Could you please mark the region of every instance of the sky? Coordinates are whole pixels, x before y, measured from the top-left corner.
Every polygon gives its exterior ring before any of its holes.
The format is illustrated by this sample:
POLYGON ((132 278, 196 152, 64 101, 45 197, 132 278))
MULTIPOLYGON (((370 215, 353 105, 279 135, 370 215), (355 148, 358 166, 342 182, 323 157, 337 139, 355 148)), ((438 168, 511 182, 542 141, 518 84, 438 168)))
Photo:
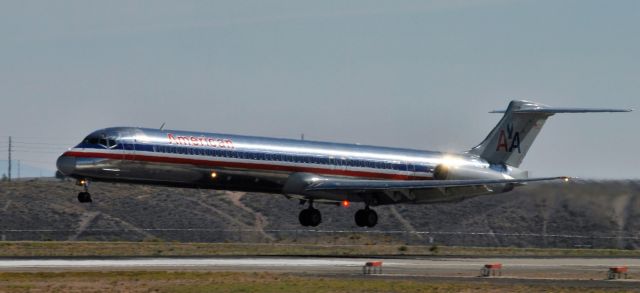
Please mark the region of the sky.
MULTIPOLYGON (((515 1, 509 0, 431 1, 80 1, 3 1, 0 10, 0 153, 5 160, 8 135, 16 141, 15 160, 21 160, 24 177, 54 172, 56 156, 94 130, 112 126, 134 126, 188 130, 295 138, 304 133, 306 139, 457 152, 463 152, 479 143, 501 117, 487 111, 505 108, 511 99, 527 99, 554 106, 638 108, 640 100, 640 1, 515 1)), ((535 176, 565 175, 596 179, 639 179, 640 112, 622 114, 563 114, 550 118, 521 166, 535 176)), ((0 161, 0 174, 5 173, 6 161, 0 161)))

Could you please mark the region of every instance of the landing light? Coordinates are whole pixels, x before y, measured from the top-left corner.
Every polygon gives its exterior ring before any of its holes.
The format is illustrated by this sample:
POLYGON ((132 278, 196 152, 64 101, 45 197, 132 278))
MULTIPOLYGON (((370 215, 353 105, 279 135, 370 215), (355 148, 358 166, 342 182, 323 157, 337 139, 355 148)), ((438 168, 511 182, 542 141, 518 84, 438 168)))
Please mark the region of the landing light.
POLYGON ((347 208, 350 206, 350 202, 348 200, 344 200, 341 202, 341 206, 347 208))
POLYGON ((564 180, 565 182, 569 182, 570 178, 569 177, 565 177, 564 180))
POLYGON ((217 177, 217 173, 215 172, 211 172, 211 178, 214 179, 217 177))

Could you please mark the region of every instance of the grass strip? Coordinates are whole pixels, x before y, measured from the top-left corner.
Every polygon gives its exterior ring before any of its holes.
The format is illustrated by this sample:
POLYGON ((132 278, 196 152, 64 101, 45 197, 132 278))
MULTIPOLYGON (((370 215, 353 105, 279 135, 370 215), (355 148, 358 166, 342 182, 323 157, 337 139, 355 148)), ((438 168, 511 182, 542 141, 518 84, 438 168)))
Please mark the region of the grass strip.
POLYGON ((185 256, 334 256, 452 256, 479 257, 640 257, 640 250, 592 249, 554 249, 524 248, 460 247, 434 246, 388 245, 333 245, 299 244, 266 244, 244 243, 189 243, 167 242, 106 242, 64 241, 56 242, 14 241, 8 242, 0 242, 0 257, 102 257, 185 256))
MULTIPOLYGON (((569 286, 549 285, 492 284, 481 281, 460 282, 442 281, 399 280, 378 279, 310 277, 295 275, 263 272, 257 273, 225 272, 204 272, 128 271, 126 272, 51 272, 27 273, 0 273, 0 292, 262 292, 266 293, 307 292, 363 293, 368 292, 529 292, 600 292, 610 290, 601 288, 577 288, 569 286)), ((610 289, 615 291, 620 289, 610 289)))

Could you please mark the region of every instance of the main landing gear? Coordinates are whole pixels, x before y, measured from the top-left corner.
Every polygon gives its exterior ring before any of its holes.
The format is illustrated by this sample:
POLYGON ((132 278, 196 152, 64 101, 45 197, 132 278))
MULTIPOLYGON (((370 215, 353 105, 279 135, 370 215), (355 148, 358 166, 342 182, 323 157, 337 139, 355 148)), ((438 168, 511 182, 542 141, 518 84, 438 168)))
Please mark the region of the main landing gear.
POLYGON ((77 198, 80 203, 91 203, 92 201, 91 194, 90 196, 89 189, 89 181, 85 179, 81 179, 76 182, 76 184, 83 187, 84 191, 79 193, 77 198))
POLYGON ((309 207, 306 209, 302 210, 299 214, 299 221, 301 225, 306 227, 308 226, 315 227, 319 225, 322 221, 321 212, 317 209, 313 208, 313 203, 311 200, 309 203, 309 207))
MULTIPOLYGON (((309 207, 302 210, 299 214, 299 221, 302 226, 309 227, 315 227, 319 225, 322 221, 321 212, 313 207, 313 202, 309 200, 309 207)), ((363 209, 358 210, 355 214, 355 222, 357 226, 362 227, 373 227, 377 225, 378 221, 378 217, 377 212, 369 208, 369 205, 365 205, 367 206, 363 209)))
POLYGON ((355 219, 356 225, 360 227, 373 227, 377 224, 378 220, 378 216, 376 212, 375 211, 370 209, 368 205, 364 208, 366 209, 361 209, 356 212, 354 217, 355 219))

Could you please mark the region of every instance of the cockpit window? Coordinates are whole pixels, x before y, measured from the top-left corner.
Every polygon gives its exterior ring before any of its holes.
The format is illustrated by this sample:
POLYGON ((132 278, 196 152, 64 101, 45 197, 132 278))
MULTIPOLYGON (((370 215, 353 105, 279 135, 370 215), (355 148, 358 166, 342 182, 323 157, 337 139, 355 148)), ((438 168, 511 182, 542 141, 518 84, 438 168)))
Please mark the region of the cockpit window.
POLYGON ((96 144, 101 145, 108 148, 112 148, 117 145, 117 141, 115 137, 107 136, 107 135, 103 133, 104 134, 92 134, 85 138, 84 142, 90 144, 96 144))
POLYGON ((89 138, 88 136, 86 140, 85 138, 85 142, 92 144, 98 144, 98 142, 99 138, 94 136, 89 136, 89 138))

